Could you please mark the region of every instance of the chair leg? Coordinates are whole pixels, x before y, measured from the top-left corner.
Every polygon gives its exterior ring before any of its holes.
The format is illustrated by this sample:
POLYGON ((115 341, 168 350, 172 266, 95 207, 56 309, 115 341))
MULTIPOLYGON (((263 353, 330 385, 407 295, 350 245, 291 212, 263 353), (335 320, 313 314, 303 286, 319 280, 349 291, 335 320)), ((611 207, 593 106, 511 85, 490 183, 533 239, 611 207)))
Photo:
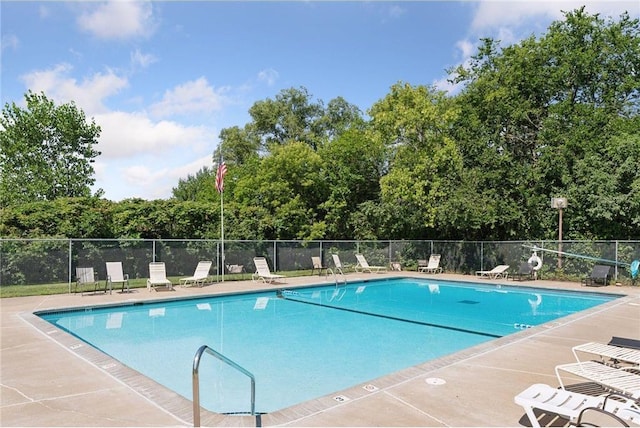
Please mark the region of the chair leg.
POLYGON ((532 427, 535 428, 540 428, 541 426, 536 415, 535 415, 534 411, 532 407, 527 407, 525 411, 525 412, 529 419, 532 427))

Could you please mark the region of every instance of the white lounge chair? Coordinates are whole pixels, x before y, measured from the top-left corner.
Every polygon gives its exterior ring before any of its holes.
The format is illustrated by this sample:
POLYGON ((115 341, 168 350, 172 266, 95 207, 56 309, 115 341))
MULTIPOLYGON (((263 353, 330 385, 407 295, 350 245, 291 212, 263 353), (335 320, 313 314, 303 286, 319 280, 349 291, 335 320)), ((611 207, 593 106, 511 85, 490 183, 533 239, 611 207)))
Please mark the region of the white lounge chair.
POLYGON ((610 362, 615 365, 623 363, 640 366, 640 350, 594 342, 589 342, 584 344, 578 345, 573 347, 572 350, 577 362, 581 362, 578 353, 585 353, 591 355, 596 355, 600 357, 602 363, 606 363, 610 362))
POLYGON ((226 266, 228 274, 240 274, 244 272, 244 265, 234 264, 227 264, 226 266))
POLYGON ((611 394, 597 397, 555 388, 545 384, 534 384, 514 397, 515 403, 523 407, 533 427, 541 427, 540 422, 534 411, 536 409, 562 416, 574 424, 580 419, 584 412, 590 409, 598 409, 613 415, 625 421, 640 423, 640 410, 634 400, 617 394, 611 394))
POLYGON ((503 278, 506 279, 508 275, 507 269, 509 269, 509 265, 499 265, 490 270, 484 270, 476 271, 476 276, 481 277, 485 277, 491 279, 503 278))
POLYGON ((343 271, 343 266, 339 257, 337 254, 332 254, 332 257, 336 271, 335 273, 339 273, 344 276, 345 275, 343 271))
POLYGON ((153 286, 154 291, 155 287, 159 285, 164 285, 171 290, 173 290, 172 282, 166 278, 166 268, 164 262, 150 262, 149 265, 149 278, 147 281, 147 287, 150 292, 153 286))
POLYGON ((324 270, 326 274, 327 269, 326 267, 322 265, 321 257, 317 256, 313 256, 311 257, 312 261, 312 265, 313 265, 311 274, 313 275, 316 270, 318 271, 318 276, 322 275, 322 271, 324 270))
POLYGON ((426 266, 419 266, 419 272, 428 273, 442 273, 443 269, 439 266, 440 264, 441 254, 432 254, 430 257, 428 262, 426 266))
POLYGON ((356 254, 357 263, 354 270, 359 271, 373 273, 380 273, 387 272, 387 268, 384 266, 373 266, 369 265, 365 257, 361 254, 356 254))
POLYGON ((209 278, 209 272, 211 267, 213 263, 212 261, 200 261, 196 267, 193 276, 179 279, 179 284, 185 287, 187 286, 196 285, 202 286, 209 278))
MULTIPOLYGON (((76 270, 76 282, 75 289, 77 291, 79 287, 83 295, 85 287, 93 285, 94 289, 93 292, 97 293, 98 281, 93 267, 77 267, 76 270)), ((106 293, 106 283, 104 292, 106 293)))
POLYGON ((595 361, 585 361, 581 362, 559 365, 555 367, 556 376, 561 387, 565 389, 560 372, 565 372, 591 381, 611 390, 617 391, 635 398, 640 398, 640 375, 628 370, 632 370, 636 367, 614 367, 595 361))
POLYGON ((256 268, 256 272, 252 276, 253 281, 261 280, 266 283, 271 283, 277 280, 285 278, 283 275, 277 275, 271 273, 267 262, 264 257, 257 257, 253 259, 256 268))
POLYGON ((121 262, 106 262, 107 280, 109 287, 110 294, 114 284, 122 284, 122 291, 123 293, 126 285, 127 292, 131 291, 130 290, 129 285, 129 278, 128 274, 124 274, 122 264, 121 262))
POLYGON ((640 339, 636 339, 614 336, 612 338, 608 343, 608 345, 621 347, 631 349, 640 350, 640 339))

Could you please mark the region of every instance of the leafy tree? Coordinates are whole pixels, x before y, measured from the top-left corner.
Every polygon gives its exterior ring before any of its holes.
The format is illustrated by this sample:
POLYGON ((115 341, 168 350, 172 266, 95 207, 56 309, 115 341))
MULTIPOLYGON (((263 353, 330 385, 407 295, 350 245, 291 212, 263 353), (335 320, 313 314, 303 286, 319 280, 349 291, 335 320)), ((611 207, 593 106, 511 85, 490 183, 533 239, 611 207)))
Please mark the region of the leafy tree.
POLYGON ((275 100, 268 99, 254 103, 249 112, 252 118, 251 131, 260 136, 263 146, 267 149, 274 145, 279 145, 294 141, 301 141, 316 149, 321 142, 322 130, 319 121, 323 114, 324 108, 321 102, 313 103, 307 89, 303 88, 291 88, 283 90, 276 96, 275 100))
POLYGON ((326 137, 330 140, 336 138, 346 131, 353 129, 358 129, 363 130, 366 124, 362 116, 362 113, 358 107, 348 102, 343 97, 338 97, 328 102, 323 116, 319 119, 326 134, 326 137))
MULTIPOLYGON (((565 14, 565 20, 553 23, 548 33, 538 40, 533 37, 499 51, 497 42, 486 38, 468 67, 457 68, 458 80, 467 84, 457 100, 463 110, 454 131, 467 167, 476 170, 477 191, 484 195, 483 199, 501 201, 483 222, 492 229, 479 228, 486 231, 486 238, 505 239, 525 239, 535 236, 554 239, 556 228, 553 221, 555 214, 549 207, 550 197, 568 194, 576 177, 581 175, 575 168, 584 164, 582 160, 602 156, 601 147, 608 145, 608 140, 629 127, 625 124, 637 114, 640 77, 631 70, 637 69, 640 44, 638 20, 630 20, 625 13, 618 22, 605 22, 597 16, 587 15, 583 8, 565 14)), ((570 210, 588 211, 583 199, 570 201, 570 210)), ((607 233, 601 237, 613 237, 617 235, 607 233)), ((604 188, 616 188, 612 182, 604 188)), ((637 126, 631 134, 638 134, 637 126)), ((610 180, 617 174, 608 174, 610 180)))
MULTIPOLYGON (((322 179, 321 172, 324 165, 322 158, 307 145, 301 142, 291 142, 288 144, 275 147, 272 153, 259 161, 259 165, 253 164, 252 174, 246 174, 239 178, 235 186, 231 199, 244 207, 253 207, 249 210, 254 217, 246 220, 252 222, 254 233, 261 230, 262 236, 251 236, 246 239, 313 239, 312 226, 321 214, 316 209, 325 200, 327 193, 327 184, 322 179), (256 225, 256 221, 262 224, 256 225)), ((252 230, 245 226, 242 230, 252 230)))
MULTIPOLYGON (((306 88, 285 89, 273 99, 256 102, 250 110, 252 120, 242 127, 224 128, 213 159, 223 157, 230 167, 225 180, 225 234, 228 239, 497 239, 555 239, 557 235, 557 211, 549 208, 550 197, 565 196, 570 200, 564 216, 565 239, 637 239, 640 235, 640 77, 637 72, 640 58, 640 24, 625 14, 616 22, 585 14, 584 8, 564 14, 566 19, 553 23, 541 38, 530 37, 517 44, 501 48, 496 40, 485 39, 468 65, 456 69, 457 81, 466 84, 460 93, 452 97, 429 87, 399 82, 367 111, 371 120, 365 121, 356 107, 339 97, 326 104, 312 99, 306 88)), ((177 184, 172 201, 130 200, 109 204, 94 198, 74 198, 15 205, 3 209, 0 233, 4 236, 75 235, 77 237, 190 238, 219 236, 219 196, 213 187, 215 170, 205 168, 177 184)), ((31 93, 32 112, 8 106, 4 113, 2 137, 3 186, 20 189, 20 185, 38 190, 49 189, 29 176, 55 183, 53 171, 65 161, 50 156, 71 148, 59 136, 77 135, 52 131, 72 129, 61 113, 45 126, 35 119, 49 116, 53 103, 31 93), (17 166, 33 166, 19 181, 17 166)), ((35 200, 53 197, 43 191, 29 198, 35 200)), ((65 118, 78 119, 68 107, 65 118)), ((78 156, 90 165, 92 155, 78 156)), ((88 145, 94 140, 79 139, 88 145)))
POLYGON ((2 223, 0 223, 0 236, 25 238, 44 237, 95 238, 112 238, 112 210, 115 203, 97 198, 68 198, 64 197, 51 201, 39 201, 8 206, 2 210, 2 223))
POLYGON ((92 164, 100 152, 94 149, 101 129, 93 120, 87 124, 84 113, 72 103, 57 106, 43 94, 35 94, 30 91, 25 95, 27 108, 23 109, 14 103, 5 105, 0 122, 1 127, 0 134, 0 202, 2 206, 40 200, 52 200, 63 197, 90 196, 90 186, 96 181, 93 177, 94 171, 92 164))
POLYGON ((571 210, 569 216, 571 232, 576 236, 588 239, 598 239, 602 236, 610 236, 619 239, 637 239, 640 233, 640 135, 622 135, 609 139, 600 151, 577 160, 574 179, 568 187, 568 198, 577 206, 585 207, 584 210, 571 210))
POLYGON ((375 138, 388 146, 391 155, 389 159, 389 171, 380 181, 382 202, 396 209, 397 214, 385 227, 384 236, 401 236, 407 238, 424 238, 426 231, 435 229, 439 208, 457 186, 461 176, 463 162, 455 141, 449 136, 449 131, 458 113, 458 107, 448 99, 444 93, 424 86, 414 86, 404 83, 398 83, 392 86, 391 91, 385 98, 377 102, 370 110, 372 121, 371 129, 375 138))
POLYGON ((219 237, 219 205, 203 202, 164 200, 146 201, 138 198, 121 201, 114 207, 112 216, 113 220, 113 236, 117 238, 152 239, 191 239, 206 238, 211 239, 219 237))
POLYGON ((360 237, 365 235, 356 233, 360 222, 352 215, 357 212, 360 204, 369 201, 378 202, 380 197, 380 179, 384 171, 385 155, 384 145, 378 140, 374 140, 366 131, 355 128, 343 132, 340 136, 326 144, 318 153, 324 161, 324 167, 322 173, 322 181, 328 184, 328 196, 320 207, 326 214, 323 220, 323 227, 326 231, 325 238, 332 239, 351 239, 356 235, 360 237))
POLYGON ((352 128, 361 128, 365 125, 360 110, 354 105, 349 103, 341 97, 331 100, 326 108, 321 100, 313 102, 309 93, 305 87, 282 90, 274 100, 269 99, 256 102, 249 111, 253 121, 245 127, 245 132, 249 135, 258 137, 264 149, 269 150, 274 145, 281 145, 293 141, 304 142, 315 151, 329 140, 338 136, 343 132, 352 128))
POLYGON ((214 154, 214 160, 224 159, 224 161, 238 166, 242 165, 251 158, 258 155, 260 148, 260 139, 258 135, 250 130, 251 126, 247 125, 243 129, 236 126, 229 128, 222 129, 220 133, 220 143, 214 154))
POLYGON ((194 175, 189 174, 186 179, 180 179, 177 186, 172 189, 172 195, 176 200, 183 201, 207 201, 217 199, 214 195, 216 193, 215 184, 215 172, 211 168, 204 166, 194 175))

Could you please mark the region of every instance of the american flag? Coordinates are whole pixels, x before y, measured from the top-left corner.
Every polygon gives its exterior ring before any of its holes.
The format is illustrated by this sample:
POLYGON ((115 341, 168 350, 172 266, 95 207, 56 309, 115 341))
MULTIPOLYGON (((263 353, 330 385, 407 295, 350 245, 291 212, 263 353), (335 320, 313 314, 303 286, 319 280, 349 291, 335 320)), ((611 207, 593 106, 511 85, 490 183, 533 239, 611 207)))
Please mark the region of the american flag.
POLYGON ((227 167, 224 161, 218 167, 216 175, 215 184, 216 188, 219 193, 222 193, 224 189, 224 177, 227 172, 227 167))

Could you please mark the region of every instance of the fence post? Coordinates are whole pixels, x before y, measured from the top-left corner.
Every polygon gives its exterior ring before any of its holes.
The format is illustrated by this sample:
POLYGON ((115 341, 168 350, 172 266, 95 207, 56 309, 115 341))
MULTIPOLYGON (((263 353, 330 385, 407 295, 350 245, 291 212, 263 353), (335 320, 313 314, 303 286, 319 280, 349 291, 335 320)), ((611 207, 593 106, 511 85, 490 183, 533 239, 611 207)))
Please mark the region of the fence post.
POLYGON ((618 252, 619 246, 618 248, 619 241, 617 240, 615 240, 615 259, 616 263, 614 269, 614 281, 617 282, 618 276, 618 262, 619 264, 618 256, 618 252))
POLYGON ((275 239, 273 242, 273 248, 274 260, 273 262, 274 266, 274 270, 276 271, 280 270, 277 268, 278 264, 277 247, 277 242, 275 239))
POLYGON ((68 284, 69 294, 71 294, 72 274, 72 239, 69 239, 68 256, 68 278, 69 282, 68 284))
POLYGON ((221 250, 220 245, 220 241, 216 241, 216 282, 220 282, 219 281, 221 269, 225 270, 225 267, 223 263, 221 263, 221 253, 220 255, 221 250))

